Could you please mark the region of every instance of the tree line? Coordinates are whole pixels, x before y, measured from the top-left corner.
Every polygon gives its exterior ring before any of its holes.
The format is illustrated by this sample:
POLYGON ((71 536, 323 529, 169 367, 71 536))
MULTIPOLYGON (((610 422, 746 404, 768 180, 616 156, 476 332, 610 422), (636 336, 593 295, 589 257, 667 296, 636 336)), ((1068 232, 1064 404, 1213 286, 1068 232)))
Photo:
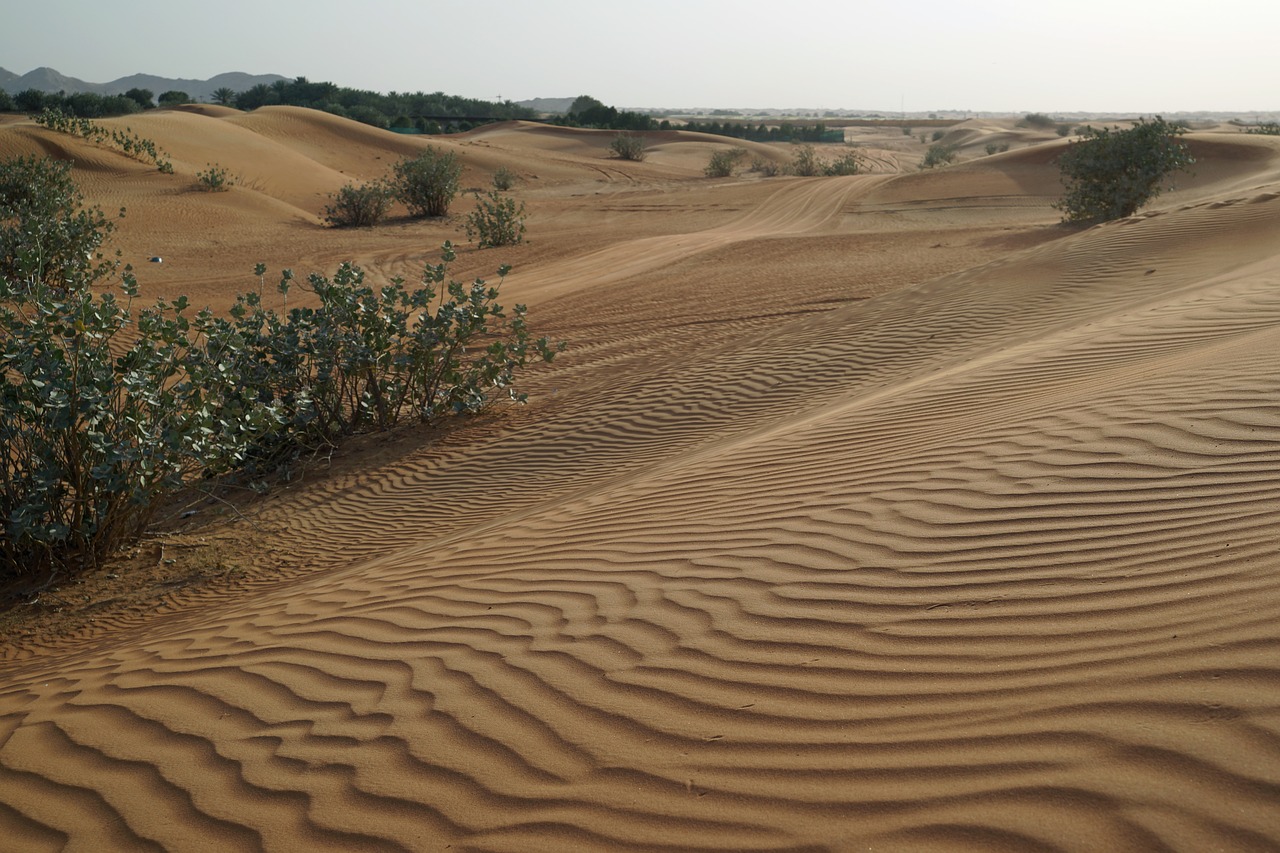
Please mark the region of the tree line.
MULTIPOLYGON (((310 82, 304 76, 291 80, 278 80, 271 84, 259 84, 240 92, 224 87, 217 89, 210 98, 211 102, 249 111, 268 105, 300 106, 320 110, 382 128, 403 128, 436 133, 470 128, 476 122, 466 120, 481 117, 497 120, 527 119, 536 117, 535 111, 509 101, 498 102, 436 93, 382 93, 339 86, 330 82, 310 82)), ((80 118, 100 118, 133 114, 143 110, 194 102, 188 93, 175 90, 162 93, 157 97, 151 90, 135 88, 121 95, 104 95, 88 92, 75 93, 51 92, 29 89, 12 95, 0 90, 0 112, 21 112, 33 115, 51 109, 80 118)))

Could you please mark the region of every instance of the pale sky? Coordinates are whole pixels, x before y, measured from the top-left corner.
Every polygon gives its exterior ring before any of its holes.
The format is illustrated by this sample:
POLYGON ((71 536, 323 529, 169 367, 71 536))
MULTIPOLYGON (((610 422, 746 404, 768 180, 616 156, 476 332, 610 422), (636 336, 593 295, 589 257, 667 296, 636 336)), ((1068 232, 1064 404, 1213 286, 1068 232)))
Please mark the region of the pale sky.
POLYGON ((148 0, 0 0, 0 66, 19 75, 46 65, 67 75, 98 83, 137 73, 201 80, 226 71, 278 74, 379 91, 437 91, 474 98, 519 100, 587 94, 619 107, 815 107, 829 109, 1168 113, 1197 110, 1246 112, 1280 110, 1276 47, 1280 31, 1280 4, 1272 0, 1226 0, 1193 4, 1151 0, 961 0, 767 2, 720 0, 246 0, 152 2, 148 0))

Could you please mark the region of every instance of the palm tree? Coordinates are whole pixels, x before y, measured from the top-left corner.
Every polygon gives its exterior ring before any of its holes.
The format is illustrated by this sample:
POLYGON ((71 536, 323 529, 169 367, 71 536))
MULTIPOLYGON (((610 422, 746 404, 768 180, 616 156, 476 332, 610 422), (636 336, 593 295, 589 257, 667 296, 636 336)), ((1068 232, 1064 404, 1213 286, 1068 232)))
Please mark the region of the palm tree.
POLYGON ((227 106, 232 105, 236 94, 230 87, 220 87, 214 91, 212 96, 214 103, 227 106))

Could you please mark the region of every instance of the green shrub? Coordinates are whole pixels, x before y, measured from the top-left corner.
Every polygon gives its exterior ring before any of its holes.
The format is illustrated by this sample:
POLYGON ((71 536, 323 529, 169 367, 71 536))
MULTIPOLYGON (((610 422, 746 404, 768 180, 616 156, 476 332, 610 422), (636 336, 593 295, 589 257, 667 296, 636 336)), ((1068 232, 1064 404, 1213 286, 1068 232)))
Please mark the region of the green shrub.
POLYGON ((189 369, 191 354, 208 343, 184 315, 186 298, 135 312, 136 283, 127 271, 120 285, 125 299, 88 287, 83 280, 68 288, 52 288, 38 281, 0 280, 0 372, 8 379, 0 385, 0 516, 6 528, 0 540, 0 576, 47 572, 67 565, 92 564, 142 532, 162 496, 197 477, 234 468, 243 454, 246 440, 274 429, 271 407, 229 395, 241 378, 229 372, 194 375, 189 369))
POLYGON ((499 191, 508 191, 513 188, 517 180, 517 175, 505 167, 501 167, 496 170, 492 179, 493 188, 499 191))
POLYGON ((455 153, 428 147, 417 158, 400 160, 393 168, 392 185, 396 198, 407 206, 411 215, 419 218, 445 216, 451 203, 458 193, 462 167, 455 153))
POLYGON ((817 157, 815 148, 807 143, 798 146, 789 165, 789 171, 794 175, 806 177, 820 175, 822 167, 817 157))
POLYGON ((624 132, 617 135, 610 144, 609 148, 615 156, 621 159, 631 161, 642 161, 646 158, 645 142, 642 136, 624 132))
POLYGON ((744 148, 735 147, 728 149, 721 149, 713 152, 707 166, 703 169, 706 177, 717 178, 731 177, 739 161, 746 156, 747 152, 744 148))
POLYGON ((823 167, 823 173, 828 176, 841 176, 858 174, 864 165, 862 158, 853 151, 848 151, 832 162, 826 163, 823 167))
POLYGON ((1059 159, 1061 178, 1065 188, 1064 197, 1054 205, 1062 211, 1064 221, 1110 220, 1132 215, 1162 192, 1165 181, 1176 171, 1185 171, 1195 162, 1185 145, 1177 139, 1186 129, 1157 117, 1153 121, 1140 120, 1132 129, 1083 127, 1081 141, 1071 143, 1059 159))
POLYGON ((227 191, 234 183, 230 173, 227 169, 217 164, 207 164, 206 170, 196 172, 197 186, 201 190, 209 192, 216 192, 227 191))
POLYGON ((1018 126, 1035 128, 1043 130, 1055 129, 1058 123, 1052 118, 1046 115, 1037 113, 1030 113, 1025 115, 1024 119, 1018 123, 1018 126))
POLYGON ((901 129, 904 136, 910 137, 913 133, 913 129, 904 125, 901 129))
POLYGON ((377 224, 385 217, 393 198, 393 191, 383 181, 374 181, 361 185, 347 184, 335 193, 329 196, 331 203, 324 208, 323 217, 327 224, 336 227, 369 227, 377 224))
POLYGON ((757 157, 752 160, 749 171, 759 173, 765 177, 776 177, 781 171, 779 164, 772 160, 761 157, 757 157))
POLYGON ((998 144, 994 142, 986 143, 985 149, 986 155, 993 155, 997 153, 1001 153, 1009 150, 1009 144, 1007 143, 998 144))
POLYGON ((1280 123, 1272 122, 1265 122, 1246 129, 1245 132, 1250 134, 1280 136, 1280 123))
POLYGON ((957 158, 959 147, 958 145, 938 142, 930 146, 923 160, 920 165, 920 169, 930 169, 953 163, 957 158))
POLYGON ((940 141, 945 135, 945 131, 941 130, 934 130, 931 135, 931 140, 935 142, 940 141))
POLYGON ((36 282, 49 287, 66 288, 83 283, 91 284, 110 274, 115 264, 103 259, 99 250, 114 226, 98 208, 84 208, 83 198, 71 177, 72 162, 32 157, 14 158, 0 162, 0 278, 13 283, 36 282))
POLYGON ((55 131, 83 137, 100 145, 112 147, 137 161, 154 163, 161 173, 172 174, 173 168, 167 154, 156 146, 152 140, 137 136, 128 127, 123 131, 116 130, 108 131, 88 119, 65 114, 57 107, 45 107, 38 115, 32 116, 35 123, 55 131))
MULTIPOLYGON (((537 355, 548 361, 564 347, 529 335, 524 305, 509 313, 498 303, 499 288, 478 280, 469 285, 448 278, 453 249, 445 243, 441 264, 425 266, 420 286, 410 287, 398 278, 375 288, 355 265, 343 265, 332 278, 312 274, 302 286, 313 293, 312 307, 296 307, 281 313, 263 305, 263 266, 258 265, 259 289, 241 294, 225 317, 205 309, 190 317, 186 296, 136 311, 137 284, 126 267, 117 293, 90 285, 103 276, 101 267, 71 267, 51 285, 41 274, 45 267, 25 260, 38 255, 42 220, 56 222, 80 197, 66 197, 59 165, 34 174, 48 179, 50 202, 34 206, 16 235, 19 264, 0 279, 0 577, 46 573, 96 562, 144 530, 161 499, 174 490, 230 473, 265 471, 306 447, 318 447, 359 431, 388 429, 407 418, 425 421, 484 409, 499 390, 520 401, 512 386, 517 371, 537 355)), ((278 286, 286 305, 294 275, 286 269, 278 286)), ((30 166, 0 162, 0 176, 30 166)), ((101 243, 101 229, 88 243, 101 243)))
POLYGON ((521 243, 525 232, 525 208, 523 202, 517 204, 515 200, 494 190, 482 195, 476 192, 477 208, 467 216, 465 228, 468 239, 478 240, 478 247, 483 249, 521 243))

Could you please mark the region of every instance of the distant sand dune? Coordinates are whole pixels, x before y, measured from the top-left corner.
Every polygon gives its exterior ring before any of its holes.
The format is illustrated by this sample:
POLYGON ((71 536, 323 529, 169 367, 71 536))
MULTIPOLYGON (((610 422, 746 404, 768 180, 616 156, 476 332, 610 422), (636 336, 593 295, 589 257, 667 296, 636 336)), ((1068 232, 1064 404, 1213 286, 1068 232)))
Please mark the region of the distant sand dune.
MULTIPOLYGON (((1280 476, 1280 195, 1274 147, 1226 134, 1197 134, 1198 176, 1146 214, 1086 230, 1061 228, 1048 204, 1057 173, 1034 147, 932 173, 711 183, 676 155, 602 180, 581 133, 515 125, 448 141, 460 154, 552 176, 523 189, 548 230, 518 250, 506 298, 530 302, 539 330, 570 339, 574 349, 528 378, 531 407, 452 432, 437 443, 278 494, 255 515, 271 545, 258 560, 285 573, 247 579, 245 593, 177 599, 151 620, 121 614, 79 637, 7 649, 0 687, 0 846, 6 849, 463 850, 1271 850, 1280 845, 1280 476)), ((224 200, 192 195, 188 221, 266 228, 304 257, 367 256, 382 270, 409 266, 442 225, 397 224, 362 234, 334 234, 289 217, 311 183, 402 150, 336 119, 281 111, 230 117, 175 115, 154 126, 184 162, 199 160, 195 122, 221 124, 218 157, 277 156, 285 174, 224 200)), ((258 247, 172 226, 169 233, 211 292, 258 247)), ((0 146, 27 145, 29 130, 1 127, 0 146)), ((128 171, 110 192, 143 194, 128 171)))

